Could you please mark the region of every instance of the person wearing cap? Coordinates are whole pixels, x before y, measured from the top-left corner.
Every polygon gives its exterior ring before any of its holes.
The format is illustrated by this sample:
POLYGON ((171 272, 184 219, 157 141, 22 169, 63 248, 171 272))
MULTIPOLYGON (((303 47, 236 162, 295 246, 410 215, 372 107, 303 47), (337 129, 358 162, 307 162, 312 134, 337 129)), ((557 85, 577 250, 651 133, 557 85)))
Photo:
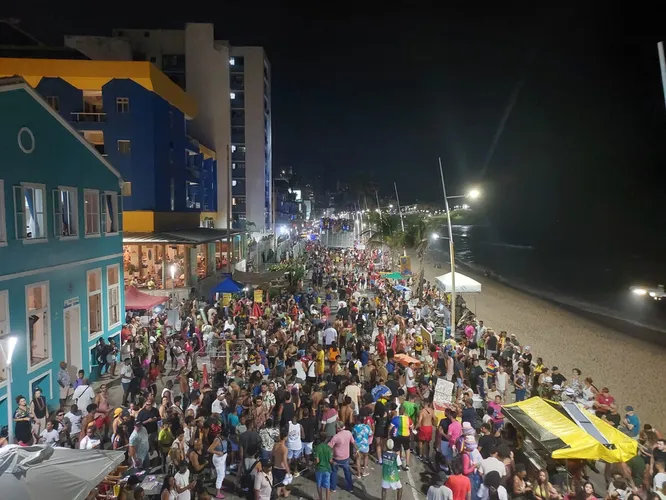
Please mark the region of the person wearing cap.
POLYGON ((399 454, 393 451, 394 445, 393 439, 388 439, 385 445, 386 449, 382 452, 382 492, 381 499, 385 500, 389 489, 397 491, 397 496, 398 500, 401 500, 402 496, 402 484, 401 484, 399 471, 402 464, 399 454))
POLYGON ((556 384, 555 383, 552 387, 551 392, 549 398, 554 401, 558 402, 562 400, 562 389, 560 385, 556 384))
POLYGON ((429 488, 427 492, 426 499, 429 500, 453 500, 453 493, 451 489, 444 484, 448 481, 449 476, 443 471, 439 471, 435 476, 433 480, 433 484, 429 488))
POLYGON ((637 415, 636 415, 632 406, 626 406, 625 409, 626 414, 622 422, 621 430, 629 436, 634 438, 638 436, 640 432, 640 421, 637 415))
POLYGON ((143 424, 143 419, 137 418, 135 422, 135 426, 129 440, 129 450, 128 455, 132 460, 133 466, 136 468, 149 468, 149 435, 143 424))
POLYGON ((609 387, 603 387, 600 393, 596 396, 594 405, 595 413, 597 417, 601 418, 605 415, 610 411, 610 405, 616 402, 615 401, 614 397, 610 395, 609 387))

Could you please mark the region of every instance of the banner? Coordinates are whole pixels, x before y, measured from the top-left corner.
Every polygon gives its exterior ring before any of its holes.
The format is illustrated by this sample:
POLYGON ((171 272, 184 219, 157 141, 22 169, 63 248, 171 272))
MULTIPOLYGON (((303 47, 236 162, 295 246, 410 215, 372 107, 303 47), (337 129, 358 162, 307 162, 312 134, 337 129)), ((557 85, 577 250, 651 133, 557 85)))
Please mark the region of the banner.
POLYGON ((258 304, 263 303, 263 290, 259 289, 255 289, 254 292, 254 303, 258 304))
POLYGON ((411 258, 408 256, 400 256, 399 264, 400 268, 400 273, 403 275, 410 275, 412 274, 411 265, 411 258))
POLYGON ((445 417, 445 409, 452 404, 454 385, 453 383, 442 378, 438 378, 433 399, 433 405, 437 419, 441 419, 445 417))
POLYGON ((224 306, 228 306, 230 303, 232 295, 229 293, 223 293, 222 296, 222 305, 224 306))

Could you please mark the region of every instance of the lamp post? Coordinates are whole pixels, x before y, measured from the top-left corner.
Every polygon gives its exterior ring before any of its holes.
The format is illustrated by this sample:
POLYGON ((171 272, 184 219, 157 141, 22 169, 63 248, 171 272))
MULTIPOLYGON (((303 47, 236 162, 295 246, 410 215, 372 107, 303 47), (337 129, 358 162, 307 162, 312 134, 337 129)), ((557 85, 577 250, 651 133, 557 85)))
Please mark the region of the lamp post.
POLYGON ((438 158, 439 164, 440 174, 447 217, 447 221, 449 240, 450 266, 451 270, 451 313, 450 318, 451 334, 455 337, 456 313, 455 308, 456 304, 455 271, 454 242, 453 240, 452 227, 448 202, 448 199, 459 198, 467 198, 476 199, 480 197, 481 193, 478 189, 472 189, 467 194, 461 195, 456 195, 447 197, 444 179, 441 157, 438 158))
POLYGON ((13 355, 18 338, 14 336, 10 336, 0 340, 0 354, 3 358, 6 366, 7 380, 7 411, 8 439, 10 444, 13 444, 14 438, 13 414, 12 409, 13 405, 12 400, 12 366, 11 364, 13 355), (2 340, 6 340, 6 345, 3 346, 2 340))

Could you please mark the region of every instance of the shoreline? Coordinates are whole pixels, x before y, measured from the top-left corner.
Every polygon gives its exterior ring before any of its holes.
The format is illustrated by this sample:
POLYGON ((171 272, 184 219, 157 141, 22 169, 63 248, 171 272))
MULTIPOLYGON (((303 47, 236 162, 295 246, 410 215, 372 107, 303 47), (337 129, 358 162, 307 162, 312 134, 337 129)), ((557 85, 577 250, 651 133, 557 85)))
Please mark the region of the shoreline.
MULTIPOLYGON (((515 334, 522 345, 530 345, 535 358, 541 356, 548 367, 558 366, 563 374, 569 378, 573 368, 579 368, 583 373, 583 377, 591 376, 598 388, 609 387, 611 395, 615 397, 619 413, 624 416, 624 407, 628 405, 634 406, 642 424, 649 423, 661 430, 666 429, 666 402, 661 402, 654 390, 658 388, 658 383, 649 384, 648 380, 663 380, 666 375, 666 365, 662 362, 666 355, 666 334, 627 323, 621 320, 605 317, 533 295, 482 275, 460 264, 460 272, 473 278, 482 284, 482 293, 476 296, 476 315, 490 328, 515 334)), ((424 259, 425 279, 432 283, 435 277, 449 272, 450 266, 445 262, 433 261, 431 254, 424 259), (441 268, 434 268, 434 262, 441 264, 441 268)), ((475 306, 475 300, 472 294, 462 295, 472 310, 475 306)), ((412 269, 415 275, 418 271, 418 260, 412 252, 412 269)))

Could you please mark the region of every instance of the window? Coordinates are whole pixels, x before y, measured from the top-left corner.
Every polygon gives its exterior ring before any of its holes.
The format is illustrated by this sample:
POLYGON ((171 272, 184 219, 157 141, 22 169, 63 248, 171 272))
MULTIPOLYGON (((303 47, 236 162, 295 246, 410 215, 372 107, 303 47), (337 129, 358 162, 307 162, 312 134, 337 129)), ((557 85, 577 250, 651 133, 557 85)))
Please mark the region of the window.
POLYGON ((235 152, 237 148, 236 146, 232 144, 231 147, 231 152, 233 153, 235 152))
POLYGON ((123 114, 128 113, 130 112, 129 103, 129 98, 125 97, 120 97, 116 98, 116 108, 117 112, 123 114))
POLYGON ((29 368, 33 368, 50 359, 50 325, 49 302, 49 288, 48 283, 39 283, 41 284, 30 285, 26 287, 26 318, 30 345, 29 356, 29 368))
POLYGON ((230 92, 230 97, 232 100, 236 98, 236 96, 234 92, 230 92))
POLYGON ((1 245, 7 242, 6 226, 5 209, 5 204, 4 181, 0 179, 0 245, 1 245))
POLYGON ((232 198, 232 205, 234 205, 234 207, 237 203, 237 202, 236 198, 232 198))
POLYGON ((118 233, 119 229, 118 220, 118 193, 112 192, 106 192, 103 194, 102 215, 104 233, 109 234, 113 234, 118 233))
POLYGON ((232 56, 229 60, 229 64, 232 66, 235 65, 235 58, 233 57, 232 56))
POLYGON ((108 306, 109 328, 111 328, 119 324, 121 320, 120 311, 120 298, 119 265, 107 266, 107 294, 108 306))
POLYGON ((47 104, 52 107, 55 111, 59 112, 60 110, 59 101, 59 97, 57 96, 47 96, 46 99, 47 104))
POLYGON ((54 221, 54 234, 57 238, 78 237, 78 217, 77 192, 75 188, 61 187, 53 191, 53 197, 54 211, 53 215, 54 221))
POLYGON ((117 143, 118 152, 121 154, 130 154, 131 150, 131 141, 129 140, 118 140, 117 143))
POLYGON ((14 187, 14 200, 15 212, 16 234, 16 239, 31 240, 46 239, 46 228, 45 211, 46 193, 44 185, 36 184, 21 184, 23 185, 14 187))
POLYGON ((88 306, 88 325, 89 339, 103 332, 102 321, 102 274, 101 269, 95 269, 87 272, 87 284, 88 306))
POLYGON ((237 184, 237 180, 232 180, 232 185, 234 188, 237 184))
POLYGON ((85 210, 84 214, 85 218, 85 236, 95 236, 100 234, 100 206, 99 191, 93 190, 84 190, 84 198, 85 210))

